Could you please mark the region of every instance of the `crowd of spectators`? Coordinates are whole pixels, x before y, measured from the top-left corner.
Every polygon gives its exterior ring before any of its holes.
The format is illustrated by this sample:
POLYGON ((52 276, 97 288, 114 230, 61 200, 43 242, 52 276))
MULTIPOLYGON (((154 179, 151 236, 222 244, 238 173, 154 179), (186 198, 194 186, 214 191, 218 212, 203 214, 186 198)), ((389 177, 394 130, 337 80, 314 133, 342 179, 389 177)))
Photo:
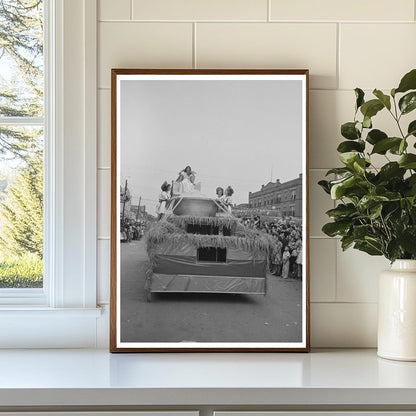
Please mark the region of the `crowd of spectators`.
POLYGON ((130 242, 133 240, 139 240, 143 237, 146 226, 146 221, 142 220, 135 220, 130 218, 125 217, 125 218, 120 220, 121 242, 130 242))
POLYGON ((302 279, 302 226, 299 221, 292 217, 285 217, 272 221, 261 221, 259 215, 251 218, 242 218, 241 221, 245 226, 262 231, 270 235, 275 242, 274 251, 271 253, 269 261, 270 272, 285 279, 289 277, 297 279, 302 279))

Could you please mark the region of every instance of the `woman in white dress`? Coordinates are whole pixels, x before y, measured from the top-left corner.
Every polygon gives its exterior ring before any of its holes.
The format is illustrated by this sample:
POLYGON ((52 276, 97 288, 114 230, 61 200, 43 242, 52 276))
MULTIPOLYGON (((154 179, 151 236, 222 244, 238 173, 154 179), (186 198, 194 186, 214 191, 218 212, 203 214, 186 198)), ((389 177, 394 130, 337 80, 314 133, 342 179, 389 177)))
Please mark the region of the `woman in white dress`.
POLYGON ((222 202, 224 201, 225 197, 224 193, 224 189, 221 187, 217 187, 216 190, 216 200, 222 202))
POLYGON ((170 193, 171 185, 169 184, 165 181, 161 186, 162 191, 159 196, 158 203, 156 207, 156 211, 158 219, 159 220, 163 217, 166 212, 166 206, 168 202, 170 199, 170 193))
POLYGON ((196 173, 192 170, 190 166, 187 166, 185 169, 180 172, 178 177, 176 181, 180 184, 180 188, 179 189, 181 194, 183 193, 187 193, 194 192, 195 188, 194 184, 195 182, 195 177, 196 173))
POLYGON ((232 213, 232 207, 234 204, 232 198, 234 191, 231 186, 228 186, 225 190, 225 196, 223 200, 224 205, 227 207, 228 212, 232 213))

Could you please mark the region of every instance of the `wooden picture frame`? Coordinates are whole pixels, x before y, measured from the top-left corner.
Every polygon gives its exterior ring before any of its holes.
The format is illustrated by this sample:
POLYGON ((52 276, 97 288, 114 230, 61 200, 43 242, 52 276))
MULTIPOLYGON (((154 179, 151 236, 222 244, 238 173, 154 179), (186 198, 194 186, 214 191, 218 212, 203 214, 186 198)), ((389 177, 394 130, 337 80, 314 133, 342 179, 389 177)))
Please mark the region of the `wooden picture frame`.
POLYGON ((111 98, 111 259, 110 352, 150 352, 289 351, 308 352, 310 348, 309 317, 308 88, 309 70, 196 70, 174 69, 112 69, 111 98))

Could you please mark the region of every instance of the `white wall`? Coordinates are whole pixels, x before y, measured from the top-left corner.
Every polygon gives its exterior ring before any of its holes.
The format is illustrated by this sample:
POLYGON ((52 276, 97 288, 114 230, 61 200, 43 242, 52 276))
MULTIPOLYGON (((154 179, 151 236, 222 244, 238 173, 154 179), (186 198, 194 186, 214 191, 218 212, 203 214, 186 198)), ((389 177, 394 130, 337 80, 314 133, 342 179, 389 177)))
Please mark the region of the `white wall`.
MULTIPOLYGON (((98 169, 98 297, 100 304, 109 304, 110 172, 110 71, 111 67, 188 68, 309 68, 311 77, 310 104, 310 135, 311 279, 311 334, 313 347, 370 347, 376 345, 377 279, 380 270, 388 266, 389 262, 353 251, 342 253, 337 240, 326 238, 320 230, 326 219, 324 212, 334 205, 315 183, 323 177, 325 170, 337 164, 336 146, 340 136, 339 127, 341 123, 353 119, 354 95, 352 89, 358 86, 370 93, 375 87, 389 90, 397 85, 401 76, 410 69, 416 67, 416 49, 415 0, 120 0, 99 0, 98 21, 98 108, 99 112, 98 169)), ((380 117, 381 127, 390 124, 386 118, 380 117)))

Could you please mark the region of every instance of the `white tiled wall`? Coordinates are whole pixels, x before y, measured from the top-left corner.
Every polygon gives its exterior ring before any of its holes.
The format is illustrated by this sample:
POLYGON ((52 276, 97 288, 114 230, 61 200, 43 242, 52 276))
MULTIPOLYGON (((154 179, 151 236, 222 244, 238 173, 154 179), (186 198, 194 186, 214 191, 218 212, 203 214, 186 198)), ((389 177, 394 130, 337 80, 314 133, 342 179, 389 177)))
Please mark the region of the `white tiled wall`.
MULTIPOLYGON (((310 142, 311 292, 311 325, 312 347, 367 347, 376 345, 377 277, 380 270, 389 265, 384 259, 371 257, 355 251, 341 252, 338 240, 326 238, 320 230, 326 219, 324 212, 334 205, 315 183, 323 177, 325 170, 337 164, 336 146, 340 139, 339 128, 341 123, 352 119, 354 110, 354 94, 351 90, 357 86, 368 90, 368 94, 375 88, 388 90, 396 86, 402 74, 416 66, 416 47, 415 0, 136 0, 99 0, 98 44, 98 115, 99 144, 98 149, 98 281, 98 299, 105 305, 109 299, 110 160, 110 68, 117 67, 187 68, 309 68, 311 77, 310 106, 310 142)), ((392 128, 391 120, 381 115, 376 122, 383 128, 392 128)))

